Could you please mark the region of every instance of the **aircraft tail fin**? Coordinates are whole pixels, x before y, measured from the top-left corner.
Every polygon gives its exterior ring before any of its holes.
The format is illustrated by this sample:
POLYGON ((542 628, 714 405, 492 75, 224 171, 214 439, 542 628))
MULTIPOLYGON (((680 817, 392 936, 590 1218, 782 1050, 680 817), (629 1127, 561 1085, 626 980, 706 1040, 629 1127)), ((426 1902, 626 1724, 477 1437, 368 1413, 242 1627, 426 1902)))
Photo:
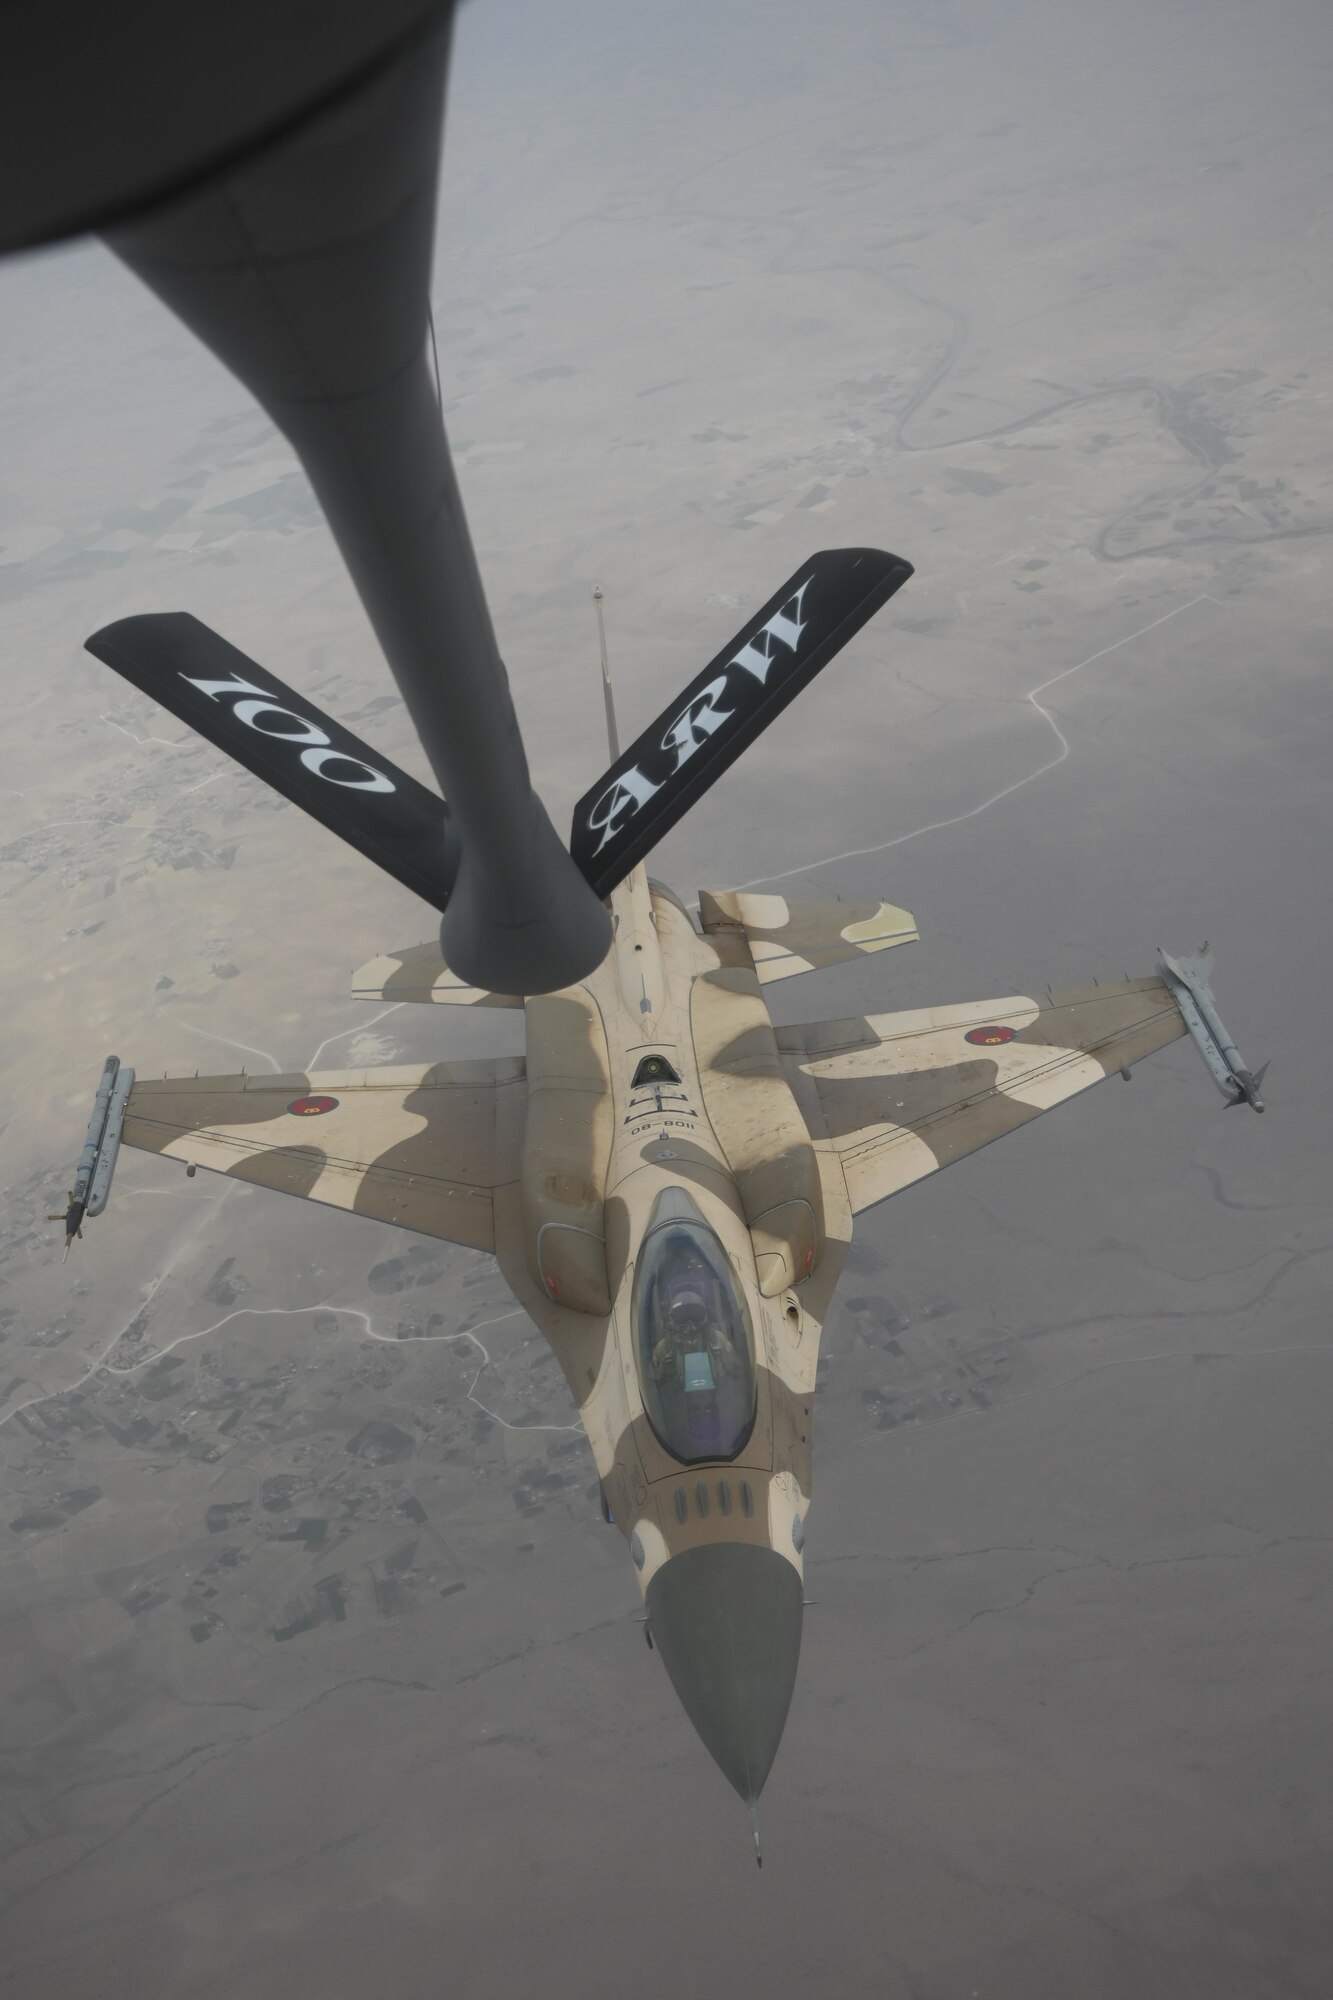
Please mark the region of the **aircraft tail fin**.
POLYGON ((695 802, 913 573, 910 563, 874 549, 840 549, 815 553, 652 725, 621 755, 575 808, 570 843, 572 856, 596 894, 605 898, 695 802))
POLYGON ((437 909, 447 906, 458 860, 447 837, 451 818, 446 803, 188 613, 137 615, 104 627, 85 642, 88 650, 140 690, 437 909))

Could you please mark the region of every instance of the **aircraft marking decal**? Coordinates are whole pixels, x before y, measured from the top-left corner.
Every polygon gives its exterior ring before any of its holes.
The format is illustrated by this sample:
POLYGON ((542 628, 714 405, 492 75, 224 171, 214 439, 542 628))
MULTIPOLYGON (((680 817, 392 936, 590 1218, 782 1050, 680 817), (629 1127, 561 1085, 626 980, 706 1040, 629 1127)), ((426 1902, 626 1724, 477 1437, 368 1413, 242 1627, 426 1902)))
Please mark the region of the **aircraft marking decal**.
POLYGON ((274 701, 271 692, 235 676, 222 680, 203 679, 182 673, 179 677, 214 701, 224 695, 233 698, 233 715, 246 726, 269 739, 301 748, 300 763, 325 781, 355 790, 391 794, 396 788, 390 778, 370 764, 335 747, 326 731, 294 710, 274 701), (260 725, 260 715, 285 716, 297 725, 296 731, 260 725), (368 774, 361 779, 334 776, 326 765, 339 762, 368 774), (240 700, 242 694, 259 699, 240 700))
POLYGON ((449 840, 449 809, 442 799, 298 693, 188 613, 134 615, 104 628, 87 640, 87 649, 142 692, 437 909, 446 909, 458 860, 449 840))
POLYGON ((569 849, 597 895, 606 896, 910 575, 910 564, 874 549, 839 549, 817 552, 621 756, 575 807, 569 849))
MULTIPOLYGON (((657 747, 661 753, 674 753, 675 761, 666 776, 671 777, 736 713, 735 706, 723 712, 716 704, 729 691, 726 671, 708 682, 667 725, 657 747)), ((747 671, 763 688, 777 659, 776 646, 788 648, 794 660, 806 622, 800 614, 812 577, 806 577, 787 602, 741 645, 725 666, 747 671)), ((637 812, 664 787, 666 777, 655 782, 636 763, 614 780, 586 815, 586 826, 603 834, 594 854, 599 855, 621 829, 624 818, 637 812)))

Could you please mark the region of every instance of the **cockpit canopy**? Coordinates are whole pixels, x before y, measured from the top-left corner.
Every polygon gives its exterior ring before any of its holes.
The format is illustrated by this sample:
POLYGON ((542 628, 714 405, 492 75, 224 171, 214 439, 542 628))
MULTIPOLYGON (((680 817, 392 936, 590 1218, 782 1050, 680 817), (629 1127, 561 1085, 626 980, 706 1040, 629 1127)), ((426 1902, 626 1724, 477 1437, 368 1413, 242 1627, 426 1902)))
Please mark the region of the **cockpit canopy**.
POLYGON ((636 1264, 631 1303, 634 1349, 645 1409, 654 1432, 667 1451, 681 1464, 734 1459, 749 1437, 755 1418, 756 1382, 750 1317, 740 1287, 721 1242, 683 1188, 665 1189, 654 1206, 636 1264))

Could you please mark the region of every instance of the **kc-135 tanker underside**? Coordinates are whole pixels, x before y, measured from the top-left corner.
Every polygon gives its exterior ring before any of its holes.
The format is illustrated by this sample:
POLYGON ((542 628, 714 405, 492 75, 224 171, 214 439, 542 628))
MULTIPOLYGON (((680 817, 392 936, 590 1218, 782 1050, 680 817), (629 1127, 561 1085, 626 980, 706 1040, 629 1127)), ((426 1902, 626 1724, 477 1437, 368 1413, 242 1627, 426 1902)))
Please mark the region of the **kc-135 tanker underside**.
POLYGON ((1166 957, 1144 978, 775 1029, 763 993, 770 983, 915 940, 914 919, 889 904, 797 903, 778 896, 703 891, 698 920, 643 865, 667 829, 912 574, 905 561, 869 548, 812 555, 644 734, 588 790, 562 843, 533 788, 447 448, 432 359, 429 276, 452 7, 437 0, 187 10, 144 0, 113 13, 80 7, 86 58, 72 81, 62 75, 69 7, 16 8, 0 114, 0 250, 91 226, 244 382, 291 442, 317 494, 440 785, 420 785, 187 613, 127 618, 89 640, 96 655, 439 910, 441 940, 373 961, 355 976, 359 998, 526 1007, 525 1058, 281 1076, 143 1080, 108 1058, 65 1215, 66 1248, 105 1204, 122 1142, 493 1254, 509 1286, 557 1354, 597 1463, 605 1510, 625 1539, 655 1644, 691 1721, 738 1793, 754 1805, 786 1724, 801 1635, 813 1396, 820 1334, 857 1214, 1189 1032, 1228 1101, 1264 1107, 1209 991, 1210 960, 1166 957))

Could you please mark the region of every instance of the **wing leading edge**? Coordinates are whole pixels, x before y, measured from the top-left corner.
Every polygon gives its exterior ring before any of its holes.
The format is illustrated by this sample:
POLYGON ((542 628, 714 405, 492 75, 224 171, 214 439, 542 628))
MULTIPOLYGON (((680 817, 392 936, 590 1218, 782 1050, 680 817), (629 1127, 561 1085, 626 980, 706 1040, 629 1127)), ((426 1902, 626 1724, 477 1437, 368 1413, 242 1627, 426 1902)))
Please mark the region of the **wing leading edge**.
POLYGON ((517 1179, 526 1097, 525 1062, 513 1059, 258 1077, 242 1075, 135 1081, 124 1124, 124 1143, 212 1169, 231 1177, 479 1249, 494 1250, 493 1190, 517 1179))
POLYGON ((853 1213, 863 1211, 1185 1035, 1187 1027, 1172 991, 1157 977, 1061 991, 1043 998, 1021 996, 777 1029, 782 1059, 814 1138, 834 1150, 843 1168, 853 1213))

